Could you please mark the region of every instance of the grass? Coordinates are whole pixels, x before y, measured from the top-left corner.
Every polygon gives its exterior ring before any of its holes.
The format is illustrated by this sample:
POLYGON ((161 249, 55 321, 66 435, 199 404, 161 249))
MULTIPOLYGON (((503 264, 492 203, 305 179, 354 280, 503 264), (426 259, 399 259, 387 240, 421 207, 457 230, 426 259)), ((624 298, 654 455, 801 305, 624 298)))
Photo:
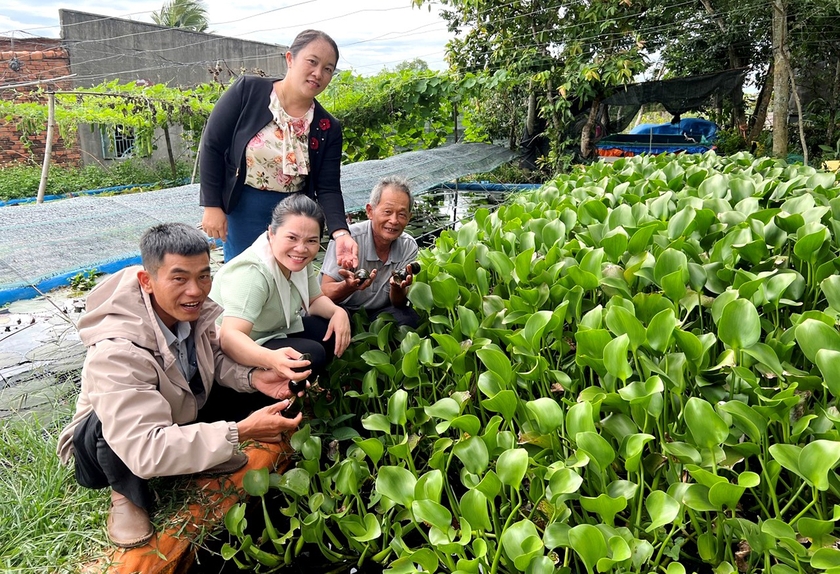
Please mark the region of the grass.
POLYGON ((73 405, 58 405, 48 420, 32 413, 16 415, 0 421, 0 515, 4 524, 0 531, 0 569, 13 572, 76 572, 84 557, 100 557, 108 544, 105 526, 109 496, 107 491, 93 491, 76 485, 72 468, 62 466, 55 453, 57 436, 72 413, 73 405))
MULTIPOLYGON (((181 185, 183 179, 190 176, 192 169, 192 162, 177 162, 177 177, 173 179, 169 162, 151 162, 140 159, 131 159, 113 164, 108 168, 92 165, 78 168, 74 167, 54 166, 50 169, 46 195, 57 195, 124 185, 159 184, 150 188, 143 188, 147 191, 156 187, 166 187, 174 184, 181 185)), ((0 167, 0 200, 4 200, 36 197, 40 182, 41 166, 32 164, 18 164, 0 167)))
MULTIPOLYGON (((107 536, 106 523, 110 497, 108 489, 92 490, 80 486, 76 483, 72 466, 62 466, 55 452, 58 435, 71 418, 75 408, 75 392, 69 399, 53 405, 48 413, 17 413, 0 421, 0 572, 30 573, 39 572, 63 573, 78 572, 84 564, 99 560, 102 565, 106 564, 111 546, 107 536)), ((191 484, 190 477, 171 477, 152 480, 151 486, 158 507, 151 518, 158 532, 173 528, 197 545, 203 545, 213 533, 205 524, 194 530, 188 528, 187 509, 190 504, 199 503, 211 516, 214 508, 205 493, 191 484)), ((237 490, 222 480, 224 494, 234 494, 237 490)))

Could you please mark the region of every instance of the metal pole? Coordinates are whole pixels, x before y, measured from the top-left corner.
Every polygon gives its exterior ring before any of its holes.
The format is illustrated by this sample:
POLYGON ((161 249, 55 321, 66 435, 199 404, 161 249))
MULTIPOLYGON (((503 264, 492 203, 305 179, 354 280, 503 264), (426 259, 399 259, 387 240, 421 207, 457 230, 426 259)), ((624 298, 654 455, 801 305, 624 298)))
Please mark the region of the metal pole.
POLYGON ((48 92, 48 122, 44 158, 38 192, 36 200, 38 204, 43 203, 46 187, 50 164, 55 116, 55 92, 48 92))

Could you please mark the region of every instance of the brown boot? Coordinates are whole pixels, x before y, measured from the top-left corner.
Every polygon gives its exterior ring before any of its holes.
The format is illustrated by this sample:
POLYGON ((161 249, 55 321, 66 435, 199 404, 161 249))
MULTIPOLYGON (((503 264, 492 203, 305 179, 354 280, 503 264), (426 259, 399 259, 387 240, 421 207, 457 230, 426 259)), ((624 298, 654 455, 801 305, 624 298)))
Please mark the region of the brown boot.
POLYGON ((122 494, 111 491, 111 504, 108 519, 108 535, 115 546, 123 548, 132 548, 144 545, 151 539, 155 532, 149 519, 148 513, 142 508, 137 506, 122 494))

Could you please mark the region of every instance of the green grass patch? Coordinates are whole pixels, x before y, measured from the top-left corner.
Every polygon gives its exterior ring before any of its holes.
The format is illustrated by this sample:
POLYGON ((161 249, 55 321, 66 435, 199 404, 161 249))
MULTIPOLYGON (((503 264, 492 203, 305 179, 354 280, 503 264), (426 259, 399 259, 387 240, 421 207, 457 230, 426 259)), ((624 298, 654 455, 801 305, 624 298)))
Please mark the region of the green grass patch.
MULTIPOLYGON (((108 168, 92 165, 79 168, 54 166, 50 169, 46 192, 47 195, 58 195, 124 185, 157 184, 160 188, 172 185, 174 181, 180 182, 191 175, 192 164, 185 162, 177 162, 177 177, 173 178, 168 161, 151 163, 140 159, 134 159, 113 164, 108 168)), ((0 201, 23 198, 36 197, 40 181, 41 166, 25 164, 19 164, 0 168, 0 201)))
POLYGON ((3 571, 44 571, 47 565, 52 572, 72 572, 77 570, 84 557, 100 557, 108 544, 105 526, 109 496, 107 490, 95 491, 80 487, 75 481, 72 467, 63 467, 55 453, 57 437, 72 413, 72 404, 58 405, 49 420, 34 414, 19 415, 0 421, 0 512, 4 525, 0 530, 0 567, 3 571))
MULTIPOLYGON (((75 393, 66 400, 53 406, 47 414, 22 413, 0 420, 0 514, 2 521, 0 532, 0 572, 78 572, 83 565, 98 560, 105 564, 107 554, 112 548, 108 538, 106 524, 110 499, 110 489, 92 490, 80 486, 75 482, 73 466, 62 466, 56 454, 57 438, 75 410, 75 393)), ((189 476, 153 479, 151 486, 157 506, 151 517, 157 532, 174 528, 177 534, 189 538, 193 544, 203 545, 215 531, 206 525, 194 531, 188 528, 189 505, 197 503, 207 510, 206 518, 212 516, 215 506, 202 490, 195 488, 189 476)), ((235 494, 233 483, 222 481, 223 495, 235 494)))

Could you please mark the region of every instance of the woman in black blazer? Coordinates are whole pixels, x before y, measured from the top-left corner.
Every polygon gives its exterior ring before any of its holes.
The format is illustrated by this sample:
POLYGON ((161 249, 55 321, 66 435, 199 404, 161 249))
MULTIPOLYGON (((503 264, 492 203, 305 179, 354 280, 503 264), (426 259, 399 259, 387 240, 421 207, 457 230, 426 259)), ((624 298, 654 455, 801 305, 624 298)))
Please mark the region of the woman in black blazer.
POLYGON ((341 125, 315 99, 331 81, 339 57, 337 45, 326 33, 306 29, 296 37, 286 55, 287 72, 283 80, 243 75, 221 97, 211 113, 203 136, 200 157, 200 203, 204 208, 202 228, 209 236, 224 241, 225 261, 230 260, 249 246, 267 228, 274 206, 290 194, 301 192, 318 201, 325 213, 330 235, 337 242, 339 266, 352 269, 358 265, 357 246, 349 234, 340 184, 340 168, 342 149, 341 125))

